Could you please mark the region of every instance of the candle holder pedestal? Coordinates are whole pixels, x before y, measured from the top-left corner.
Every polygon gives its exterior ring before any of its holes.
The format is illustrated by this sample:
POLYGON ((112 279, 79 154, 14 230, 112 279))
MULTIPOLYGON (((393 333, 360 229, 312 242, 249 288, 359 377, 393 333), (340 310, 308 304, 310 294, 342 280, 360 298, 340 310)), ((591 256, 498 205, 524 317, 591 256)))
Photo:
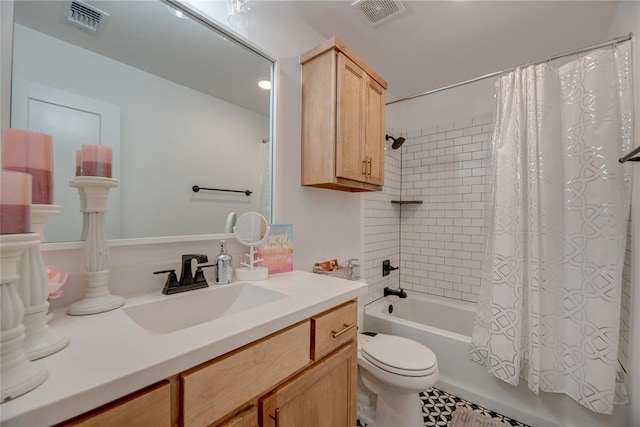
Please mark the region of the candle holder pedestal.
POLYGON ((86 275, 88 282, 85 298, 70 305, 66 312, 71 315, 90 315, 112 310, 123 306, 125 302, 124 298, 110 293, 108 286, 109 271, 108 266, 108 258, 109 250, 105 224, 105 213, 107 209, 108 194, 110 189, 118 186, 118 180, 111 178, 88 176, 78 176, 68 185, 78 189, 81 201, 82 208, 87 220, 85 255, 86 275))
POLYGON ((25 233, 23 234, 10 234, 0 235, 0 363, 0 375, 2 380, 0 384, 0 401, 3 402, 17 397, 35 388, 45 381, 48 376, 48 372, 45 367, 29 361, 23 350, 23 343, 25 336, 25 328, 23 324, 24 307, 17 290, 16 282, 20 279, 19 265, 25 249, 29 249, 38 245, 39 237, 37 233, 25 233))
POLYGON ((40 250, 40 245, 44 237, 44 226, 47 218, 51 215, 61 213, 58 205, 34 204, 31 207, 31 230, 39 236, 38 244, 25 249, 22 258, 18 292, 24 305, 24 314, 25 338, 23 344, 23 348, 26 355, 30 360, 35 360, 52 354, 66 347, 70 342, 69 338, 49 328, 47 312, 49 306, 48 297, 49 293, 47 273, 40 250))

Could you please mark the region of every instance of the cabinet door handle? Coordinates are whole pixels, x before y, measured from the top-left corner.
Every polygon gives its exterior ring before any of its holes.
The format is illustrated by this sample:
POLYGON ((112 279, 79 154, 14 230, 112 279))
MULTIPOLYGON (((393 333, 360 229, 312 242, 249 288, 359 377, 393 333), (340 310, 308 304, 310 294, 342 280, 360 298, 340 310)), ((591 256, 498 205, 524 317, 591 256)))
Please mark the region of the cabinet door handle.
POLYGON ((367 161, 368 167, 368 177, 371 178, 372 172, 372 158, 370 157, 369 156, 367 161))
POLYGON ((351 324, 343 324, 343 329, 342 329, 338 331, 332 330, 332 338, 336 338, 342 335, 352 329, 356 326, 356 323, 355 322, 351 324))
POLYGON ((365 160, 362 160, 362 173, 366 178, 367 172, 367 161, 365 157, 365 160))
POLYGON ((280 409, 278 408, 276 408, 275 411, 275 416, 274 416, 270 414, 269 417, 273 419, 275 424, 274 423, 274 427, 278 427, 279 423, 279 413, 280 409))

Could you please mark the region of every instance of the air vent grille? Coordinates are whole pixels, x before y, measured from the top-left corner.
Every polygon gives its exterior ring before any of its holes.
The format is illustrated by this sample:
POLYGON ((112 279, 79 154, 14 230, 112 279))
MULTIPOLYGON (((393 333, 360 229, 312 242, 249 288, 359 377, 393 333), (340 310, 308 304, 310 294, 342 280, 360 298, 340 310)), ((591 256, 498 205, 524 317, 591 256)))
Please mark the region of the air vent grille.
POLYGON ((109 15, 106 13, 92 6, 78 0, 71 1, 67 19, 68 22, 86 31, 95 32, 98 30, 100 24, 104 22, 109 15))
POLYGON ((353 6, 357 6, 371 24, 378 24, 382 22, 387 21, 395 16, 407 11, 404 6, 399 0, 359 0, 352 4, 353 6))

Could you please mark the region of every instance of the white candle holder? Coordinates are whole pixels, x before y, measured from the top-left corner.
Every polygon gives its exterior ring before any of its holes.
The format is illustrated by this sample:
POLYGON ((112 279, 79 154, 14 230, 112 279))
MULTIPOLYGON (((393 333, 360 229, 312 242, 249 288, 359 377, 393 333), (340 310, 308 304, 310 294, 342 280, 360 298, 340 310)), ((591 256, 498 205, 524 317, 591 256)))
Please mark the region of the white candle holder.
POLYGON ((23 344, 23 348, 26 355, 30 360, 35 360, 52 354, 66 347, 70 341, 68 337, 50 329, 47 323, 49 319, 47 313, 49 306, 48 297, 49 293, 46 269, 40 250, 40 245, 44 237, 44 226, 47 218, 51 215, 61 213, 58 205, 34 204, 31 207, 31 230, 38 235, 39 239, 37 244, 26 249, 23 254, 20 269, 20 278, 18 282, 18 292, 24 305, 24 314, 25 338, 23 344))
POLYGON ((25 336, 25 327, 22 323, 24 315, 24 307, 17 290, 16 282, 20 279, 19 265, 25 249, 36 247, 40 241, 37 233, 25 233, 23 234, 10 234, 0 235, 0 347, 0 398, 2 402, 15 398, 35 388, 45 381, 48 376, 48 372, 45 367, 29 361, 23 350, 23 343, 25 336))
POLYGON ((125 302, 124 298, 110 293, 108 286, 108 279, 109 275, 108 264, 109 247, 106 235, 105 218, 109 190, 118 186, 118 180, 111 178, 88 176, 78 176, 68 185, 78 189, 83 211, 87 218, 86 225, 87 226, 85 252, 86 275, 88 282, 85 298, 70 305, 66 312, 71 315, 86 315, 99 313, 112 310, 123 306, 125 302))

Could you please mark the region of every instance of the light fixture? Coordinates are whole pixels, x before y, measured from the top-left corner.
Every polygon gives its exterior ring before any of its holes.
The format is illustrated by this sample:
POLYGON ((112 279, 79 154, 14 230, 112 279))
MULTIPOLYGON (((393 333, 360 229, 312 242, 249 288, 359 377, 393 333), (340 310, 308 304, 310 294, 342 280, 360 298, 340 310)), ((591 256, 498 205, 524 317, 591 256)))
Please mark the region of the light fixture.
POLYGON ((249 24, 249 17, 253 4, 253 0, 228 0, 229 7, 230 7, 227 19, 230 24, 239 29, 247 28, 249 24))
POLYGON ((262 89, 266 90, 270 90, 272 86, 272 84, 270 80, 266 78, 259 78, 257 82, 258 86, 262 89))
POLYGON ((167 8, 171 14, 179 18, 183 19, 187 19, 189 17, 186 15, 180 10, 171 6, 167 5, 167 8))

